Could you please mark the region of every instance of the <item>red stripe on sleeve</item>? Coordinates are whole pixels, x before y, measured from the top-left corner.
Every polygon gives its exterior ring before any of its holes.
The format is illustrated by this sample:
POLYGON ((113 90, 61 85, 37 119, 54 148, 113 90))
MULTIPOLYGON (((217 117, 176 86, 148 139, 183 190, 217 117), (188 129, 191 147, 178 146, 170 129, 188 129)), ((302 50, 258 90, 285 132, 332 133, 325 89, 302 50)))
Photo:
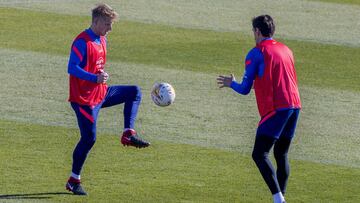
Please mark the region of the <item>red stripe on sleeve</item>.
POLYGON ((72 49, 79 58, 81 62, 83 59, 83 57, 80 52, 75 45, 74 47, 73 45, 72 49))

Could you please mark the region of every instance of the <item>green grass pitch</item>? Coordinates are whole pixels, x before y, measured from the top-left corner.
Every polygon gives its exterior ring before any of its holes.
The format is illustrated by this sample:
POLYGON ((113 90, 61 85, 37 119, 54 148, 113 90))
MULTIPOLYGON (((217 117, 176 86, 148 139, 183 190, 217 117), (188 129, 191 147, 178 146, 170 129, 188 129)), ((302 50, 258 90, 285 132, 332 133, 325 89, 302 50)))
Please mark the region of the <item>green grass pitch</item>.
MULTIPOLYGON (((59 1, 56 6, 49 1, 0 1, 0 104, 0 202, 255 202, 272 202, 271 196, 251 158, 251 153, 258 117, 253 93, 246 97, 238 95, 230 90, 218 90, 215 79, 218 74, 235 73, 237 80, 241 79, 245 54, 254 44, 252 37, 246 28, 231 29, 238 26, 228 17, 215 22, 201 21, 204 15, 215 20, 199 6, 202 2, 191 2, 192 10, 185 18, 192 18, 191 12, 196 10, 200 17, 187 23, 159 15, 168 10, 189 8, 185 1, 172 2, 179 7, 172 7, 164 0, 153 1, 153 7, 160 6, 159 14, 148 15, 143 13, 135 15, 137 10, 146 11, 141 1, 108 1, 120 10, 121 18, 109 36, 109 59, 107 69, 111 77, 110 84, 138 84, 142 87, 143 97, 136 127, 141 134, 153 143, 150 148, 139 150, 120 146, 119 136, 122 126, 122 106, 101 110, 98 126, 98 139, 85 165, 82 176, 85 188, 89 193, 89 197, 76 197, 66 192, 64 186, 70 171, 72 150, 79 138, 79 134, 74 114, 66 100, 68 92, 67 63, 71 43, 76 34, 88 27, 90 18, 86 14, 95 1, 75 1, 73 7, 65 0, 59 1), (150 98, 150 89, 155 81, 167 81, 175 87, 177 97, 174 104, 165 108, 155 107, 150 98), (71 9, 79 5, 79 15, 71 9)), ((294 142, 289 156, 292 168, 286 198, 288 202, 360 202, 360 141, 359 137, 360 79, 358 72, 360 49, 357 41, 343 42, 351 38, 345 30, 323 33, 324 40, 315 36, 311 31, 294 33, 291 27, 285 27, 277 39, 286 43, 295 53, 301 95, 304 106, 294 142), (338 40, 331 35, 339 36, 338 40)), ((358 1, 332 1, 325 2, 301 1, 305 9, 309 3, 322 9, 340 7, 332 15, 339 15, 338 21, 327 22, 324 18, 324 24, 344 26, 347 22, 339 21, 359 10, 358 1), (342 7, 349 9, 349 13, 341 12, 342 7)), ((229 0, 220 5, 218 1, 208 1, 208 10, 219 8, 227 10, 230 17, 236 8, 227 7, 231 2, 238 5, 235 1, 229 0)), ((279 25, 288 23, 285 17, 271 9, 280 20, 279 25)), ((312 15, 312 9, 299 10, 299 15, 312 15)), ((292 10, 290 2, 282 4, 285 9, 292 10)), ((251 16, 244 20, 249 25, 251 16)), ((354 27, 354 34, 360 29, 354 27)))

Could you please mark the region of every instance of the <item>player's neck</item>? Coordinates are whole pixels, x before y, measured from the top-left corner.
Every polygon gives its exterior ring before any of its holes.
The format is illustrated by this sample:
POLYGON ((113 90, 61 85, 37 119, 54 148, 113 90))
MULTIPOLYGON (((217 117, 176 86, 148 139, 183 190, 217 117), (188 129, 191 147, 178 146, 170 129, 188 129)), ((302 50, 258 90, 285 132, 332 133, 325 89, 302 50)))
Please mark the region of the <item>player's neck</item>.
POLYGON ((265 39, 267 38, 261 35, 260 35, 255 39, 256 43, 257 44, 258 44, 264 40, 265 39))
POLYGON ((100 35, 95 26, 94 25, 93 23, 90 27, 91 30, 95 35, 100 36, 100 35))

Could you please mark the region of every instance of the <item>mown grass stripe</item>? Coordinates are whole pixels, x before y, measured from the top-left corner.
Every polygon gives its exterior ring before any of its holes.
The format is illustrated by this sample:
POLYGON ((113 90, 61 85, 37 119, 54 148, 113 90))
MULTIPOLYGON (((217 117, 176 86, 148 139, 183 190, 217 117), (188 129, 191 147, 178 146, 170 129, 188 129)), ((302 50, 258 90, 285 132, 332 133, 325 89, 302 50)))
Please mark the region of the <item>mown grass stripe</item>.
MULTIPOLYGON (((1 189, 0 200, 8 200, 1 197, 7 195, 20 201, 29 199, 44 200, 55 202, 147 202, 181 202, 185 201, 198 202, 271 202, 271 197, 257 169, 250 156, 245 156, 232 152, 189 145, 171 143, 153 140, 153 147, 141 150, 122 147, 119 142, 118 137, 113 135, 99 134, 97 142, 90 153, 82 174, 83 183, 90 195, 86 197, 78 197, 64 194, 64 184, 69 173, 71 165, 71 154, 79 136, 77 130, 60 127, 54 127, 13 122, 0 119, 0 158, 3 162, 0 166, 0 183, 5 186, 1 189)), ((360 177, 360 169, 349 168, 325 164, 319 164, 303 161, 291 161, 292 170, 286 197, 288 202, 356 202, 360 200, 360 181, 354 181, 354 177, 360 177)))
MULTIPOLYGON (((115 8, 119 13, 121 19, 143 22, 154 24, 163 24, 172 26, 203 29, 221 31, 239 31, 244 34, 251 35, 249 23, 252 17, 266 13, 272 15, 278 23, 278 27, 277 31, 278 35, 288 39, 301 39, 307 41, 313 41, 325 43, 355 46, 360 47, 360 41, 355 37, 360 34, 360 27, 355 25, 353 19, 360 19, 360 7, 354 5, 342 4, 337 0, 338 4, 301 0, 259 0, 255 1, 251 0, 217 0, 197 1, 179 0, 175 1, 163 0, 152 0, 150 5, 146 0, 108 0, 107 2, 115 8), (353 30, 349 33, 347 30, 353 30)), ((90 15, 90 10, 97 1, 93 0, 70 1, 68 0, 57 0, 55 4, 52 0, 35 1, 37 0, 20 0, 14 1, 4 0, 0 5, 19 8, 24 8, 41 11, 46 11, 65 14, 76 15, 90 15)))
MULTIPOLYGON (((219 74, 232 72, 239 73, 243 72, 243 60, 248 50, 253 47, 253 39, 238 33, 229 33, 200 30, 176 28, 170 26, 146 24, 124 21, 117 24, 109 37, 109 56, 110 60, 161 66, 172 69, 184 69, 193 71, 219 74)), ((88 17, 71 16, 14 9, 0 8, 1 19, 0 27, 5 28, 0 31, 2 38, 0 47, 62 55, 69 55, 70 45, 77 33, 88 27, 89 21, 88 17)), ((355 56, 360 55, 360 48, 355 48, 298 41, 284 40, 295 53, 298 76, 300 84, 325 88, 359 91, 360 81, 360 76, 357 72, 357 66, 360 62, 360 58, 355 56)))
MULTIPOLYGON (((248 96, 242 96, 229 89, 219 89, 216 84, 215 79, 217 75, 213 74, 173 69, 167 69, 156 66, 115 62, 109 62, 106 70, 110 75, 110 85, 119 84, 138 84, 142 89, 143 97, 136 128, 144 136, 179 143, 186 143, 195 145, 226 149, 250 154, 252 150, 256 125, 259 120, 253 92, 248 96), (154 105, 150 98, 150 91, 155 81, 163 81, 170 82, 175 88, 177 96, 174 104, 166 108, 161 108, 154 105)), ((67 101, 68 93, 68 75, 66 71, 67 57, 50 55, 41 53, 0 49, 0 53, 2 57, 0 69, 0 81, 4 81, 0 90, 0 103, 4 105, 0 110, 0 118, 24 122, 77 128, 76 119, 73 111, 67 101)), ((334 163, 347 166, 360 167, 359 135, 360 127, 356 121, 360 120, 360 114, 356 112, 360 107, 360 94, 349 91, 342 91, 317 88, 300 85, 300 89, 303 106, 291 157, 295 159, 314 161, 324 163, 334 163)), ((98 131, 116 134, 120 134, 123 122, 122 105, 106 109, 102 109, 98 121, 98 131)))
POLYGON ((346 4, 360 5, 360 0, 307 0, 310 1, 324 2, 331 3, 346 4))

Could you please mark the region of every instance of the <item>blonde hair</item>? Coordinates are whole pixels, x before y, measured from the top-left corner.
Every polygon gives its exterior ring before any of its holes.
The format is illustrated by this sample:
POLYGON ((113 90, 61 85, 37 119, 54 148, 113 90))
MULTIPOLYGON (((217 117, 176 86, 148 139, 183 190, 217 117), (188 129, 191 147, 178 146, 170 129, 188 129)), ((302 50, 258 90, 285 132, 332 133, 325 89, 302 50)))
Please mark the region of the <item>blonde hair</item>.
POLYGON ((116 20, 118 17, 118 13, 108 5, 104 3, 99 3, 101 4, 97 4, 95 8, 92 9, 92 21, 93 21, 98 18, 110 18, 112 20, 116 20))

